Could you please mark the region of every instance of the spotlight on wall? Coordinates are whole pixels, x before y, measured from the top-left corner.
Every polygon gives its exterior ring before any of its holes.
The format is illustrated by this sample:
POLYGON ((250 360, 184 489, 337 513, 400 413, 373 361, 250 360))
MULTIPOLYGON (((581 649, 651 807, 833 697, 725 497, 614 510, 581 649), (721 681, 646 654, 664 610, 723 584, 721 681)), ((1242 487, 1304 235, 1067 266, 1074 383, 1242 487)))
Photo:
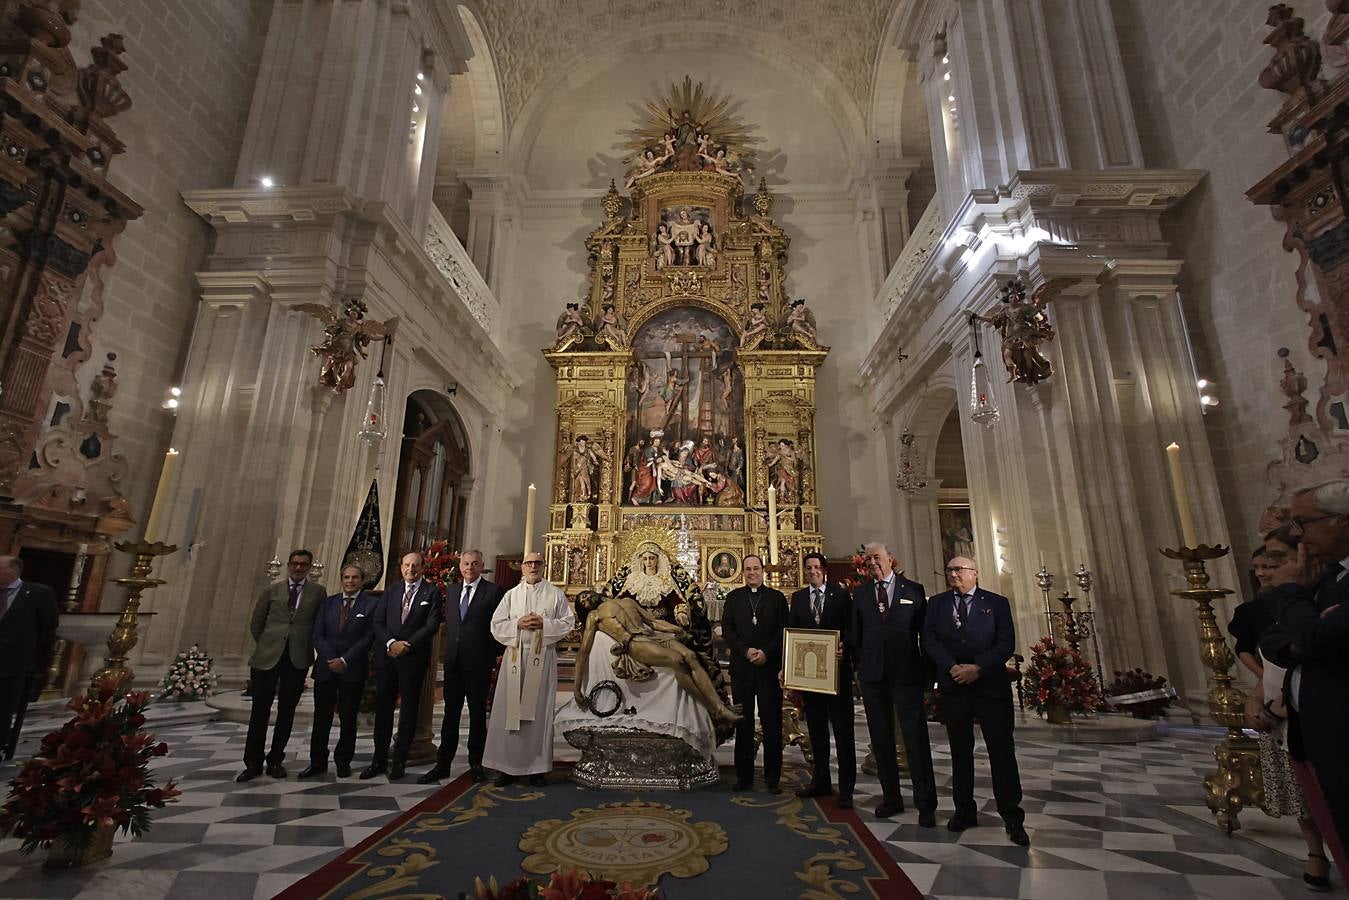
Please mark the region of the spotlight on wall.
POLYGON ((446 395, 455 396, 459 386, 457 381, 449 381, 445 388, 446 395))
POLYGON ((260 185, 265 189, 272 189, 275 185, 275 181, 270 175, 265 175, 260 178, 260 185))
POLYGON ((419 84, 414 86, 414 94, 418 96, 422 96, 423 90, 419 84))
POLYGON ((423 81, 425 77, 423 72, 419 71, 416 75, 417 81, 423 81))
POLYGON ((1199 378, 1196 382, 1202 412, 1206 414, 1209 409, 1218 405, 1220 401, 1216 395, 1215 384, 1212 380, 1205 378, 1199 378))

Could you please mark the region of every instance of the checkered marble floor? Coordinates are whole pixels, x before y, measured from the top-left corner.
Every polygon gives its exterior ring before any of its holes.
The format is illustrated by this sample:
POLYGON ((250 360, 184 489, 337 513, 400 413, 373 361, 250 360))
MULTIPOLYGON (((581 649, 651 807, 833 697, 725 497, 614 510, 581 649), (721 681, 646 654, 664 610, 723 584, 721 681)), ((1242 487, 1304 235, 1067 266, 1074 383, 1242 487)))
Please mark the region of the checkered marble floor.
MULTIPOLYGON (((995 811, 982 747, 975 772, 982 827, 957 834, 948 833, 950 764, 942 728, 931 729, 941 804, 938 829, 919 829, 913 809, 888 821, 870 815, 879 799, 876 780, 862 775, 857 795, 859 813, 921 891, 934 898, 1033 898, 1037 900, 1130 900, 1208 898, 1251 900, 1306 897, 1299 860, 1241 836, 1226 838, 1210 823, 1179 810, 1202 805, 1201 778, 1212 765, 1213 731, 1167 728, 1162 740, 1136 745, 1071 745, 1020 739, 1018 746, 1031 848, 1020 848, 1008 842, 995 811)), ((436 789, 415 785, 416 770, 398 784, 355 779, 296 782, 306 735, 292 742, 289 780, 259 779, 242 786, 232 780, 240 769, 245 726, 213 722, 166 727, 159 734, 172 751, 157 767, 158 777, 179 779, 184 797, 156 816, 145 840, 120 839, 109 862, 84 871, 47 873, 40 868, 41 853, 23 858, 12 840, 0 842, 0 897, 153 898, 268 898, 369 835, 436 789)), ((19 753, 30 752, 54 720, 30 723, 19 753)), ((787 749, 788 780, 806 775, 798 751, 787 749)), ((367 735, 358 744, 356 771, 369 761, 372 746, 367 735)), ((865 725, 859 713, 856 732, 862 753, 867 748, 865 725)), ((667 897, 691 896, 677 881, 666 888, 667 897)), ((575 751, 559 743, 558 759, 574 759, 575 751)), ((720 762, 730 764, 729 746, 719 750, 720 762)), ((0 768, 0 779, 12 778, 15 768, 0 768)), ((465 770, 461 758, 451 775, 465 770)))

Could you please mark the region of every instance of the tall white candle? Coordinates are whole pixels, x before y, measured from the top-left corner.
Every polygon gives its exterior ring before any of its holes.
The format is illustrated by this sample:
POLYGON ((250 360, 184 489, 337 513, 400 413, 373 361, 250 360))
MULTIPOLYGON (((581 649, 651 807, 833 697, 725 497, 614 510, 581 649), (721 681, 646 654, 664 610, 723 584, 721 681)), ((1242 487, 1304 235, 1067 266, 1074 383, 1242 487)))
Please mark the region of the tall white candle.
POLYGON ((1180 518, 1183 546, 1191 548, 1198 546, 1198 541, 1181 460, 1181 448, 1177 443, 1173 442, 1166 447, 1174 496, 1180 518))
POLYGON ((776 502, 776 491, 774 486, 770 485, 767 492, 768 516, 768 532, 770 565, 778 565, 777 507, 776 502))
POLYGON ((533 538, 535 517, 536 491, 535 485, 529 484, 527 494, 527 504, 524 540, 524 554, 528 554, 533 551, 533 538))
POLYGON ((171 446, 166 452, 159 479, 143 535, 144 541, 151 542, 161 537, 162 522, 172 489, 173 478, 176 471, 179 453, 171 446))

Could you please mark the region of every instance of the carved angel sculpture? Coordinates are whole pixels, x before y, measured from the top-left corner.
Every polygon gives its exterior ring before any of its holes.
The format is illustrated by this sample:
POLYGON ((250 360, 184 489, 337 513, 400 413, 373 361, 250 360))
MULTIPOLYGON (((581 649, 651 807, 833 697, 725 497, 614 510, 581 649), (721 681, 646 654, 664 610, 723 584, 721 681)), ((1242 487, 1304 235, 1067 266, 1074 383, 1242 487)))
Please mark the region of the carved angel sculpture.
POLYGON ((581 310, 579 302, 567 302, 557 321, 557 340, 552 350, 561 352, 580 342, 584 339, 583 330, 587 328, 589 324, 581 310))
POLYGON ((1077 278, 1056 278, 1042 284, 1027 301, 1024 283, 1020 279, 1010 280, 1000 293, 1001 304, 991 317, 975 316, 978 320, 987 323, 999 331, 1002 339, 1002 356, 1010 381, 1033 385, 1050 377, 1053 373, 1052 363, 1040 353, 1040 346, 1054 339, 1054 331, 1045 312, 1048 304, 1060 291, 1078 282, 1077 278))
POLYGON ((785 336, 788 341, 795 343, 806 349, 818 349, 817 325, 814 313, 809 308, 805 298, 798 298, 790 303, 787 314, 784 319, 785 336))
POLYGON ((624 319, 618 313, 612 304, 604 304, 603 312, 597 323, 598 327, 596 337, 597 341, 608 346, 615 351, 628 349, 630 345, 630 340, 624 319))
POLYGON ((323 360, 318 382, 337 393, 342 393, 354 386, 356 368, 361 360, 368 358, 366 349, 373 339, 386 337, 388 331, 383 323, 363 320, 367 307, 360 300, 354 299, 348 302, 342 314, 322 304, 301 304, 294 307, 297 311, 306 312, 325 323, 323 342, 310 351, 323 360))

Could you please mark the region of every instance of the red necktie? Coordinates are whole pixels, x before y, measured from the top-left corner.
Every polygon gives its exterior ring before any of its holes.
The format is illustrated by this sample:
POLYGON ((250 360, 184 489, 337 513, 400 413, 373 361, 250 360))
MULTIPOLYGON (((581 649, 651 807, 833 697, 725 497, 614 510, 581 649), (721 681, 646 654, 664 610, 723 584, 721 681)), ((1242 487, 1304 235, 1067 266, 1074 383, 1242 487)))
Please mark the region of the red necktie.
POLYGON ((353 598, 349 597, 344 597, 342 606, 339 615, 339 630, 345 628, 353 602, 353 598))

